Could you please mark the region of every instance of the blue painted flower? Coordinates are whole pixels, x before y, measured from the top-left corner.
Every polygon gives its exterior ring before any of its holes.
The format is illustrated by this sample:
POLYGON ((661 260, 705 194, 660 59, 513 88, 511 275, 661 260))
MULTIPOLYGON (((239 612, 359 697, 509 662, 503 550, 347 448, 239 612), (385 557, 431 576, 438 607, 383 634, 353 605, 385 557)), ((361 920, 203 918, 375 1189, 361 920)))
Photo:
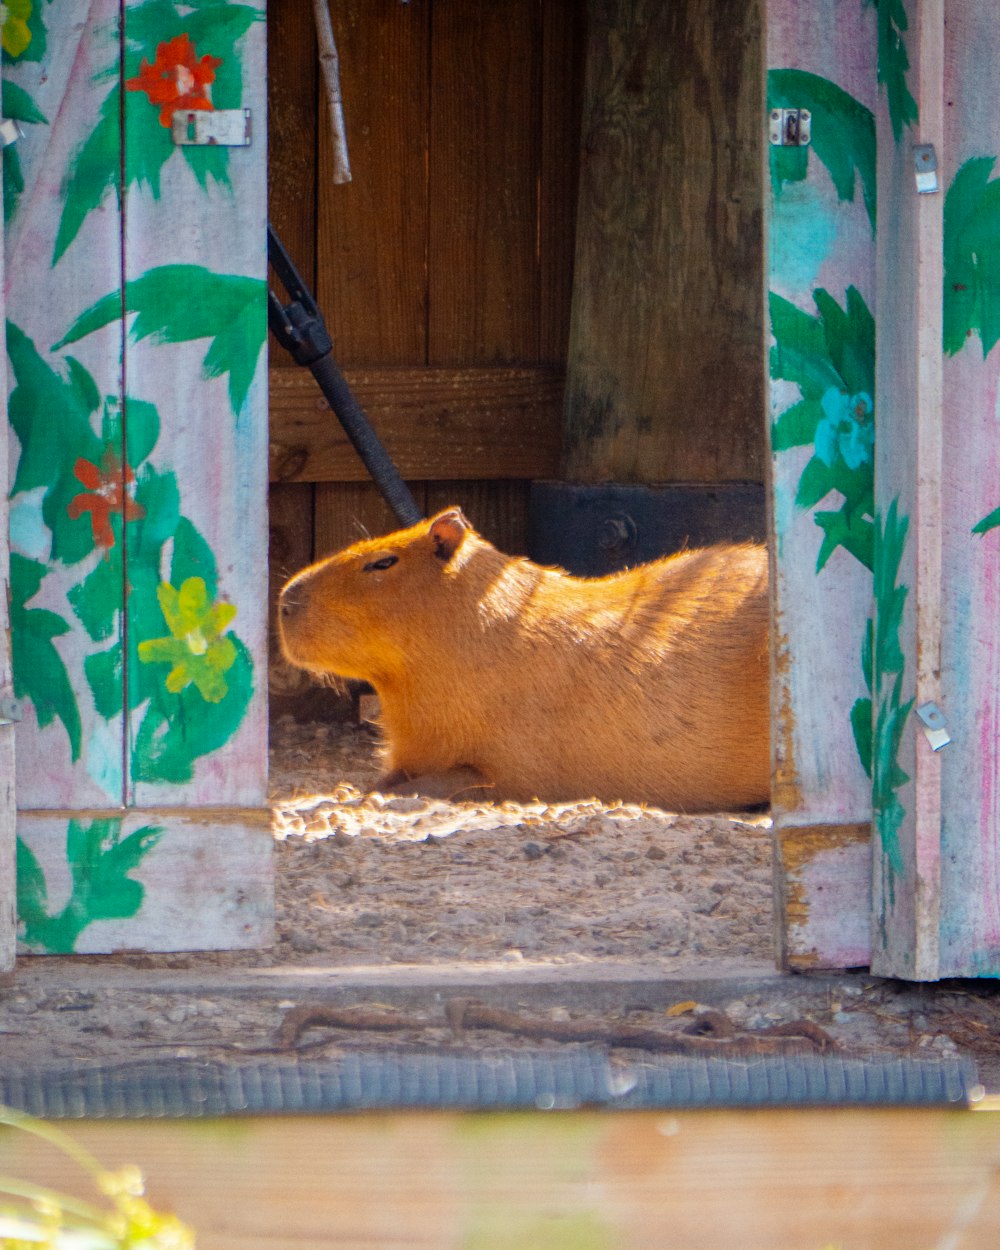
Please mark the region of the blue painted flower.
POLYGON ((873 402, 871 396, 863 392, 851 396, 834 386, 826 391, 821 400, 821 407, 824 415, 817 426, 815 437, 815 454, 828 467, 833 467, 838 455, 849 469, 854 470, 873 460, 874 439, 873 402))

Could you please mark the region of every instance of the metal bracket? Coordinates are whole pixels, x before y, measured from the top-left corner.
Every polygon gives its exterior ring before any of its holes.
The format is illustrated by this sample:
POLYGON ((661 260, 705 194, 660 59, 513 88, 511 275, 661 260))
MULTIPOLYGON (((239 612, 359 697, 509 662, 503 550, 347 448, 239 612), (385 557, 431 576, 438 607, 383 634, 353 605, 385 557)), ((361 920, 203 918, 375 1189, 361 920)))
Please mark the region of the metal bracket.
POLYGON ((933 144, 922 144, 913 146, 916 186, 919 194, 929 194, 939 191, 939 186, 937 172, 937 158, 933 144))
POLYGON ((9 118, 0 118, 0 148, 5 148, 15 143, 25 135, 17 120, 9 118))
POLYGON ((811 135, 811 111, 804 109, 776 109, 771 110, 769 116, 769 137, 772 146, 784 146, 801 147, 810 145, 811 135))
POLYGON ((932 749, 937 752, 952 741, 946 726, 946 718, 935 702, 926 702, 916 709, 916 714, 922 723, 925 735, 932 749))
POLYGON ((21 703, 10 692, 0 694, 0 727, 20 722, 23 717, 21 703))
POLYGON ((251 109, 196 110, 178 110, 172 115, 171 134, 174 144, 184 146, 248 146, 251 142, 251 109))

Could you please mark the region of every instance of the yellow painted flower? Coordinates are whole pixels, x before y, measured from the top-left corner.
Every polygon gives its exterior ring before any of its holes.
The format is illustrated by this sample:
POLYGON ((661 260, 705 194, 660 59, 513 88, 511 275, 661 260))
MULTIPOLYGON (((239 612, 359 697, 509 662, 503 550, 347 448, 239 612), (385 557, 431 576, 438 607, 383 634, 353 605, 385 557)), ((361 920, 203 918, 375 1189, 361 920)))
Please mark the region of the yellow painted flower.
POLYGON ((157 599, 172 635, 140 642, 137 650, 141 662, 167 662, 173 665, 165 680, 167 691, 178 693, 192 682, 206 701, 217 703, 228 693, 228 686, 224 674, 236 661, 236 648, 231 638, 222 635, 237 613, 235 606, 224 602, 211 604, 205 582, 200 576, 185 579, 179 589, 162 582, 157 591, 157 599))
POLYGON ((0 6, 0 44, 5 52, 12 58, 20 57, 27 49, 31 43, 32 35, 28 22, 32 12, 32 0, 6 0, 0 6))

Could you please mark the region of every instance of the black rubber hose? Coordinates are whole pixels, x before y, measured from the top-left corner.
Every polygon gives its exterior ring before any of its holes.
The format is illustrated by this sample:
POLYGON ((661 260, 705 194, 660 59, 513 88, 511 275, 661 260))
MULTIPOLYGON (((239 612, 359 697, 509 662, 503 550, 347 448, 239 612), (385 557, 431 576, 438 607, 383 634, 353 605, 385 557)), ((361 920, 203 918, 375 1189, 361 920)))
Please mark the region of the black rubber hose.
POLYGON ((331 355, 327 354, 308 365, 353 446, 398 520, 403 526, 411 526, 422 520, 422 513, 408 488, 376 434, 331 355))

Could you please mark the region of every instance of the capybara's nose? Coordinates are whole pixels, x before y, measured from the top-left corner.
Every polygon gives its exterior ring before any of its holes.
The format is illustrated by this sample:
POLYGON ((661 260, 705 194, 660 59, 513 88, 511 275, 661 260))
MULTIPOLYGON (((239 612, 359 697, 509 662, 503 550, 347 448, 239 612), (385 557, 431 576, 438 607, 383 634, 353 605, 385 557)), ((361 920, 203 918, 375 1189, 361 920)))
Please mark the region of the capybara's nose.
POLYGON ((279 595, 278 610, 280 617, 287 621, 303 603, 305 597, 303 589, 291 581, 283 587, 279 595))

